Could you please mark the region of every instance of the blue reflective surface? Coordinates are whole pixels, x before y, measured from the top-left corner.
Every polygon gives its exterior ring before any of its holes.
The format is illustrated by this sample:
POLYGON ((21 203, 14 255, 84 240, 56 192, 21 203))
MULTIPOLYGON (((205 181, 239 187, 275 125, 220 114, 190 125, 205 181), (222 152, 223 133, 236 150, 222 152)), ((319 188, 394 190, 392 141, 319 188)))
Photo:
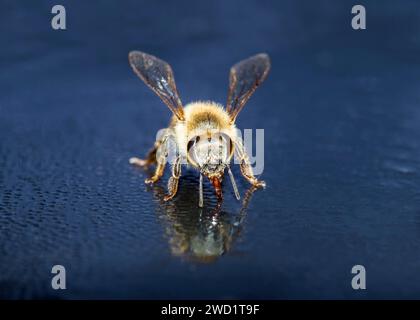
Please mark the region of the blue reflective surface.
POLYGON ((0 98, 0 298, 419 298, 420 286, 420 108, 420 35, 420 5, 415 1, 400 1, 366 1, 367 30, 355 31, 350 27, 352 1, 249 1, 167 2, 137 1, 89 3, 62 0, 67 10, 67 31, 53 31, 50 26, 52 1, 8 2, 1 9, 0 98), (225 203, 217 210, 211 186, 205 184, 205 210, 198 210, 198 177, 194 171, 184 171, 178 196, 170 204, 161 201, 168 175, 155 187, 149 188, 142 182, 149 174, 128 164, 129 156, 142 156, 152 144, 157 130, 166 126, 171 112, 134 74, 127 63, 127 53, 134 49, 149 52, 171 63, 183 103, 206 98, 225 103, 230 65, 257 52, 268 52, 272 59, 272 72, 238 117, 238 128, 265 129, 265 168, 261 178, 267 182, 267 188, 244 197, 249 186, 235 167, 234 171, 245 204, 235 200, 228 182, 224 186, 225 203), (67 291, 51 290, 51 267, 57 263, 67 267, 67 291), (367 291, 354 291, 351 287, 351 268, 358 263, 367 267, 367 291))

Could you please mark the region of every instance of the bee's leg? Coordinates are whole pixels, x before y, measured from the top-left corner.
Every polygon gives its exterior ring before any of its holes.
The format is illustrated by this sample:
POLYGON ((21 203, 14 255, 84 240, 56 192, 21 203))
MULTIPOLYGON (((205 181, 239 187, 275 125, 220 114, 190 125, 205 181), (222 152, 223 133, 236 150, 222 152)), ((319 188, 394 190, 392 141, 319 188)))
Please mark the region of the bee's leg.
POLYGON ((228 168, 228 172, 231 182, 235 195, 236 199, 239 200, 240 200, 240 196, 235 180, 232 172, 230 166, 226 167, 228 168))
POLYGON ((261 181, 256 178, 253 173, 252 167, 245 149, 242 144, 238 142, 234 145, 236 145, 236 149, 240 160, 240 167, 242 175, 254 186, 257 187, 263 187, 263 189, 266 185, 264 181, 261 181))
POLYGON ((157 162, 156 155, 158 149, 162 143, 161 141, 156 141, 153 146, 149 151, 145 159, 141 159, 136 157, 133 157, 129 159, 129 163, 132 164, 143 167, 147 167, 157 162))
POLYGON ((168 183, 168 193, 169 194, 164 197, 164 201, 167 201, 171 199, 176 195, 178 188, 178 184, 181 173, 181 156, 178 155, 172 167, 172 175, 169 180, 168 183))
POLYGON ((168 154, 167 145, 167 140, 165 139, 160 142, 159 143, 154 154, 155 160, 157 164, 154 175, 150 178, 146 179, 145 182, 147 184, 151 184, 156 182, 162 177, 167 161, 168 154))
POLYGON ((201 173, 200 172, 199 185, 199 207, 202 208, 203 206, 203 177, 201 173))
POLYGON ((263 187, 263 189, 266 185, 264 181, 259 180, 254 176, 251 164, 250 164, 248 156, 244 157, 246 158, 241 159, 240 169, 242 174, 253 186, 258 187, 263 187))
POLYGON ((153 176, 149 178, 145 179, 145 183, 148 184, 152 184, 158 181, 162 176, 163 175, 166 164, 166 160, 164 163, 158 163, 153 176))

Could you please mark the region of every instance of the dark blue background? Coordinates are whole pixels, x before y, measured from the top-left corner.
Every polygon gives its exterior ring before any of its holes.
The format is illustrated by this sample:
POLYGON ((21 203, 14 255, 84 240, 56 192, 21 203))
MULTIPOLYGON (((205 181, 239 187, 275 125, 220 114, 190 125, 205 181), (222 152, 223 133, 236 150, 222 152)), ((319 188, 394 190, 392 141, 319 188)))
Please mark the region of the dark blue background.
MULTIPOLYGON (((420 298, 420 89, 420 4, 416 1, 148 1, 60 1, 67 9, 67 31, 55 31, 50 27, 51 8, 57 1, 2 1, 0 8, 0 298, 416 298, 420 298), (183 102, 206 98, 225 103, 230 65, 259 51, 271 54, 273 70, 237 119, 239 128, 265 128, 265 169, 261 178, 267 182, 267 189, 254 193, 246 210, 235 200, 227 183, 223 208, 212 226, 213 192, 206 184, 206 203, 210 206, 200 213, 197 207, 197 174, 186 171, 176 200, 164 205, 159 198, 166 181, 151 189, 142 182, 148 174, 127 164, 129 156, 142 156, 153 142, 157 130, 167 125, 171 113, 132 72, 127 61, 127 53, 134 49, 149 52, 171 63, 183 102), (224 244, 226 254, 206 264, 196 260, 190 249, 194 241, 207 235, 224 244), (67 269, 67 291, 51 290, 51 266, 62 263, 67 269), (350 27, 352 5, 365 4, 367 11, 367 30, 355 31, 350 27), (367 291, 351 290, 351 267, 359 263, 367 268, 367 291)), ((242 195, 249 186, 234 169, 242 195)))

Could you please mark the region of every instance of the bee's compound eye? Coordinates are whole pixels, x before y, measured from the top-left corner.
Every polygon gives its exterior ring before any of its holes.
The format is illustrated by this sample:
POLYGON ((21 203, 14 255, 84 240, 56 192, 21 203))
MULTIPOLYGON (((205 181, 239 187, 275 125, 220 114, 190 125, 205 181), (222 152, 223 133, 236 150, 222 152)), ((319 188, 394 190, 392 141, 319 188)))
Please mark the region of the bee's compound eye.
POLYGON ((200 138, 199 136, 195 136, 188 141, 187 148, 187 156, 189 160, 193 165, 198 166, 199 166, 200 160, 199 153, 199 144, 200 138))
POLYGON ((187 151, 191 151, 190 150, 194 145, 200 141, 200 138, 201 137, 197 136, 193 138, 188 141, 187 147, 187 151))
POLYGON ((187 145, 187 151, 191 151, 190 150, 195 143, 195 141, 194 140, 190 140, 187 145))

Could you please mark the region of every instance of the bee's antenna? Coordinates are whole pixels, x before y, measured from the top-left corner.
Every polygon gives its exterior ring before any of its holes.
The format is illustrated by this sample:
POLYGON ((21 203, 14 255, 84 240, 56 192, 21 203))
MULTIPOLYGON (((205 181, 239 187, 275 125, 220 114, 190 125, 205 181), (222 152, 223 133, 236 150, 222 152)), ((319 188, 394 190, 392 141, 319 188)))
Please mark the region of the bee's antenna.
POLYGON ((234 191, 235 195, 237 200, 240 200, 240 196, 235 180, 232 172, 229 165, 228 167, 227 165, 228 171, 230 178, 234 191))
POLYGON ((203 207, 203 178, 201 173, 200 172, 199 187, 199 207, 203 207))

